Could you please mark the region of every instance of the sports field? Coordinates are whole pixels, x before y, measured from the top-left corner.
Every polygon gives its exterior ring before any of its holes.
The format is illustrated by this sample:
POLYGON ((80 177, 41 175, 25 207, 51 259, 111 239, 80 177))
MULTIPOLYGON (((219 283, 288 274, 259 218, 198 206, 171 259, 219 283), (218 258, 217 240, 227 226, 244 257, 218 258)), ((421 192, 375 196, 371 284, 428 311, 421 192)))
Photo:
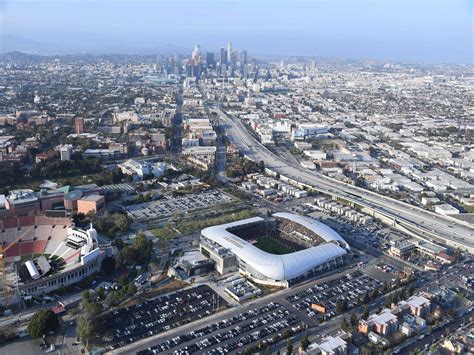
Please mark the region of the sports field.
POLYGON ((256 244, 254 244, 256 247, 266 252, 273 254, 279 255, 288 254, 294 252, 292 249, 280 243, 269 237, 262 237, 260 238, 259 238, 256 244))

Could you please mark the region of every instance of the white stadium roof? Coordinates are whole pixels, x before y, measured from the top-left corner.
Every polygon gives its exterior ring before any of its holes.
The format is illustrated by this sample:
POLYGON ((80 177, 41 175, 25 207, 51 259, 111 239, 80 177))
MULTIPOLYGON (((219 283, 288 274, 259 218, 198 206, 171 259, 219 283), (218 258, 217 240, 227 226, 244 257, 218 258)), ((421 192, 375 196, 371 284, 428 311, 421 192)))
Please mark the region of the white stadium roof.
POLYGON ((263 221, 263 218, 255 217, 235 222, 206 228, 202 232, 203 236, 228 249, 242 260, 248 265, 270 279, 277 280, 291 280, 320 265, 336 257, 342 256, 346 254, 346 250, 338 245, 329 242, 333 240, 341 241, 343 246, 348 244, 332 229, 317 221, 307 218, 288 213, 275 213, 275 217, 285 218, 299 223, 308 228, 328 242, 328 243, 320 245, 288 254, 278 255, 268 253, 227 231, 229 228, 253 223, 263 221))

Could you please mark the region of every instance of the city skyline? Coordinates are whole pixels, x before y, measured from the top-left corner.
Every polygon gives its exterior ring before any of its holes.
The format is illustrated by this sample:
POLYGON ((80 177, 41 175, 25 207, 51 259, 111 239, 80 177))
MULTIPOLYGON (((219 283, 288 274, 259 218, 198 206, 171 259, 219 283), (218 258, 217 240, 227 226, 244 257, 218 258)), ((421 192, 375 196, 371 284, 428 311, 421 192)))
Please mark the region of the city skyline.
POLYGON ((217 52, 223 43, 232 42, 235 47, 245 48, 256 55, 293 55, 375 59, 399 61, 424 61, 428 62, 468 64, 472 63, 472 3, 465 1, 388 1, 381 4, 373 0, 353 1, 295 1, 290 7, 286 1, 269 2, 265 1, 252 2, 245 0, 218 2, 210 0, 190 1, 116 1, 65 1, 49 0, 40 4, 27 0, 8 0, 0 3, 1 37, 0 52, 18 50, 43 54, 88 52, 95 53, 118 53, 149 54, 169 52, 186 52, 196 43, 201 43, 202 49, 217 52))

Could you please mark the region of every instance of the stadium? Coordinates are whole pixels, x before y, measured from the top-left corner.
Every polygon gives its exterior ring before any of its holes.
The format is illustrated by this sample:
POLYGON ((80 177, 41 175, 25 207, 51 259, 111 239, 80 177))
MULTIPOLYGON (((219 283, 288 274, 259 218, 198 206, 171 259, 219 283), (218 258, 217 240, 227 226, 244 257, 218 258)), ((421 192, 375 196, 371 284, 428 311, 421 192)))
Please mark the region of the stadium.
POLYGON ((204 229, 201 233, 200 250, 202 254, 214 261, 216 270, 221 274, 238 271, 258 283, 272 285, 288 287, 292 284, 317 275, 326 270, 338 267, 344 263, 344 256, 351 250, 349 246, 339 234, 321 222, 305 217, 289 213, 274 213, 270 219, 256 217, 204 229))
POLYGON ((20 216, 0 220, 0 241, 2 245, 1 260, 3 292, 2 303, 3 307, 20 302, 22 297, 26 299, 36 296, 40 296, 80 281, 99 270, 101 253, 97 241, 97 232, 91 227, 86 230, 75 228, 70 218, 65 217, 57 218, 52 218, 44 216, 20 216))

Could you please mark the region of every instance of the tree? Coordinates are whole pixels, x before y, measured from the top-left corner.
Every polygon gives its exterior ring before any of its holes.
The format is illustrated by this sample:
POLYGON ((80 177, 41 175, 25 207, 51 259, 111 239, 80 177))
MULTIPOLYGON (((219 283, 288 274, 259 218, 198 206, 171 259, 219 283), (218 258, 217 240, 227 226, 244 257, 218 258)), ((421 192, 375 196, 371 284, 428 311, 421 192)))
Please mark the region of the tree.
POLYGON ((350 319, 350 324, 353 326, 357 325, 358 320, 356 314, 354 313, 352 313, 350 319))
POLYGON ((97 328, 95 320, 86 315, 83 315, 78 319, 76 332, 78 337, 81 341, 84 341, 89 340, 92 335, 96 332, 97 328))
POLYGON ((407 290, 404 288, 402 288, 399 293, 399 300, 397 301, 403 300, 407 298, 407 290))
POLYGON ((57 315, 53 311, 49 309, 42 309, 35 313, 32 317, 28 325, 28 331, 29 335, 33 338, 37 338, 48 333, 49 331, 53 331, 57 329, 59 325, 59 319, 57 315))
POLYGON ((287 341, 287 352, 288 354, 292 354, 293 350, 293 346, 291 338, 290 337, 287 341))
POLYGON ((125 215, 121 213, 112 213, 114 214, 105 213, 104 215, 98 218, 97 217, 96 226, 97 231, 105 235, 110 238, 114 238, 117 234, 121 233, 125 233, 130 227, 131 223, 131 219, 125 215))
POLYGON ((108 275, 111 275, 115 270, 116 263, 114 258, 112 257, 106 257, 102 262, 101 266, 104 273, 108 275))
POLYGON ((89 302, 90 300, 90 292, 87 288, 87 290, 84 290, 81 295, 82 297, 82 303, 84 304, 89 302))
POLYGON ((302 349, 306 351, 306 350, 309 346, 312 343, 309 340, 308 336, 306 335, 305 335, 302 340, 301 345, 302 349))
POLYGON ((369 316, 369 308, 366 304, 364 307, 364 310, 362 314, 362 319, 367 319, 369 316))
POLYGON ((336 312, 340 314, 346 311, 347 309, 347 300, 341 298, 336 301, 336 312))
POLYGON ((105 297, 105 289, 102 287, 100 287, 97 293, 98 296, 100 300, 103 300, 105 297))
POLYGON ((135 249, 133 247, 129 246, 124 246, 120 251, 118 255, 117 256, 117 264, 119 268, 130 265, 137 261, 137 253, 135 249))
POLYGON ((92 301, 94 302, 87 302, 83 304, 83 307, 86 312, 89 316, 94 317, 101 313, 103 309, 103 308, 102 304, 96 301, 92 301))
POLYGON ((119 267, 130 265, 137 262, 142 262, 147 260, 151 257, 152 253, 152 249, 153 243, 149 240, 146 237, 143 233, 138 233, 133 242, 131 246, 126 246, 122 248, 117 257, 117 263, 119 267))
POLYGON ((363 296, 363 299, 362 300, 364 304, 368 303, 370 300, 370 298, 368 292, 365 292, 363 296))
POLYGON ((126 292, 128 296, 132 296, 136 293, 137 289, 137 288, 134 283, 130 283, 127 288, 127 291, 126 292))
POLYGON ((113 291, 109 293, 104 301, 106 305, 110 307, 114 307, 120 304, 121 300, 121 297, 119 293, 115 291, 113 291))
POLYGON ((350 326, 349 328, 349 324, 346 318, 344 318, 341 324, 341 328, 345 331, 349 330, 350 326))
POLYGON ((152 250, 152 242, 146 238, 146 236, 142 233, 138 233, 136 237, 133 242, 132 247, 138 252, 140 260, 145 260, 149 258, 151 256, 152 250))
POLYGON ((374 299, 378 296, 379 292, 379 288, 377 287, 376 286, 372 292, 371 291, 370 298, 373 299, 374 299))

